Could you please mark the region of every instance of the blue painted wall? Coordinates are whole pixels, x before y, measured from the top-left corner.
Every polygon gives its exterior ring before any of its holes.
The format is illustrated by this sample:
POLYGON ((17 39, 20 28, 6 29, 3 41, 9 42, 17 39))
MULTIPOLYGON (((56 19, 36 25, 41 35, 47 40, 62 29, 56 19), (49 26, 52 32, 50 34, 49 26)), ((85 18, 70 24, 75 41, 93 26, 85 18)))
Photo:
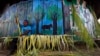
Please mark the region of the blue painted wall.
MULTIPOLYGON (((15 36, 18 35, 18 28, 16 23, 15 22, 15 16, 17 15, 21 25, 22 23, 23 25, 23 21, 26 19, 29 20, 30 23, 32 28, 32 34, 37 34, 36 31, 36 18, 34 16, 35 11, 36 13, 36 9, 39 5, 41 7, 44 13, 44 17, 40 19, 38 23, 39 23, 39 27, 38 31, 39 29, 39 34, 41 34, 46 35, 44 34, 49 35, 53 35, 53 23, 53 19, 49 17, 48 16, 49 11, 48 11, 50 6, 56 5, 55 6, 59 9, 55 11, 59 12, 58 13, 57 22, 57 35, 59 35, 64 34, 63 21, 63 16, 62 9, 63 11, 62 6, 62 1, 60 0, 35 0, 31 1, 22 1, 16 4, 14 4, 11 6, 5 11, 0 19, 2 21, 1 23, 0 24, 1 25, 3 25, 3 27, 0 27, 1 30, 0 31, 1 36, 6 36, 10 35, 13 36, 11 35, 15 36), (44 29, 43 31, 42 27, 43 25, 48 26, 48 25, 52 25, 50 28, 51 29, 44 29), (6 22, 4 23, 6 24, 2 23, 3 22, 5 21, 8 21, 8 23, 6 22)), ((54 10, 53 8, 52 10, 54 10)))

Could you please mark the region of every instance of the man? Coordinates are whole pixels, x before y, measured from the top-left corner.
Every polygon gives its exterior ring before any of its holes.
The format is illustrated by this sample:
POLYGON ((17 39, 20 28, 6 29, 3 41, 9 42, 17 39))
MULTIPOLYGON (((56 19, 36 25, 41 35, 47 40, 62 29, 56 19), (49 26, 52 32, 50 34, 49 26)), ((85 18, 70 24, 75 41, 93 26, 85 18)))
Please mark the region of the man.
MULTIPOLYGON (((16 22, 18 26, 18 23, 21 29, 21 36, 24 35, 31 35, 32 33, 31 34, 32 31, 31 26, 29 24, 28 20, 24 20, 23 23, 23 25, 19 24, 19 22, 17 18, 16 17, 16 22)), ((17 44, 18 38, 14 38, 12 42, 9 44, 11 44, 13 45, 9 47, 10 51, 11 51, 9 55, 13 54, 17 49, 17 44)))
POLYGON ((21 25, 22 30, 21 28, 22 34, 23 35, 31 35, 32 34, 32 30, 30 25, 29 24, 28 20, 24 20, 23 25, 21 25))
POLYGON ((16 17, 16 23, 19 24, 19 25, 21 29, 21 35, 31 35, 32 34, 32 30, 30 25, 29 24, 28 20, 24 20, 23 23, 23 25, 21 25, 18 21, 16 17))

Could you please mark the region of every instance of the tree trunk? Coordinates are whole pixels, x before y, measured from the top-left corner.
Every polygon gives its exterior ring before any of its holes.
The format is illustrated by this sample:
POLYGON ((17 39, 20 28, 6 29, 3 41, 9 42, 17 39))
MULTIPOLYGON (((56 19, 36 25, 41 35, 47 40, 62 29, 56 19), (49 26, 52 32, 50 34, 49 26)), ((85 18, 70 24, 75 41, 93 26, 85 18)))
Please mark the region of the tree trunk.
POLYGON ((36 34, 39 34, 39 22, 40 21, 36 20, 36 34))
POLYGON ((64 13, 64 9, 63 0, 62 2, 62 9, 63 21, 63 31, 65 35, 65 18, 64 13))
POLYGON ((57 33, 57 18, 54 18, 53 21, 53 35, 56 35, 57 33))

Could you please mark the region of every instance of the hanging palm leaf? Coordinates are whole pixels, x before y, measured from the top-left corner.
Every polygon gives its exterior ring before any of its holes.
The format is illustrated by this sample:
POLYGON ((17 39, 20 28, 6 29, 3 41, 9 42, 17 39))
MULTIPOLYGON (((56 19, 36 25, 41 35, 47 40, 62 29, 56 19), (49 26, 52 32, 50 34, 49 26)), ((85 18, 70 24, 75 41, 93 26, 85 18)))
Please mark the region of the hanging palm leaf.
MULTIPOLYGON (((68 35, 51 35, 53 36, 47 35, 33 35, 29 36, 19 36, 18 41, 17 47, 18 45, 17 52, 16 51, 15 56, 19 56, 17 55, 21 56, 25 56, 29 55, 30 56, 34 54, 36 56, 38 54, 37 50, 41 50, 39 51, 43 50, 47 50, 47 47, 50 51, 50 49, 53 50, 57 49, 57 47, 59 51, 63 49, 66 50, 65 48, 69 48, 68 47, 68 45, 72 45, 73 40, 69 37, 66 36, 68 35), (66 46, 67 44, 67 47, 66 46)), ((69 49, 67 49, 67 50, 68 50, 69 49)))
POLYGON ((80 18, 77 14, 75 9, 73 5, 72 6, 72 13, 73 19, 77 26, 81 32, 80 33, 80 37, 82 37, 83 41, 85 41, 87 45, 89 48, 93 48, 93 46, 94 42, 92 38, 89 34, 87 30, 83 24, 80 18))
POLYGON ((94 18, 95 27, 95 31, 96 37, 100 36, 100 25, 97 20, 97 18, 94 11, 93 11, 91 7, 90 6, 90 10, 94 18))
POLYGON ((9 46, 11 41, 14 40, 12 38, 8 37, 7 36, 4 40, 4 44, 7 46, 9 46))

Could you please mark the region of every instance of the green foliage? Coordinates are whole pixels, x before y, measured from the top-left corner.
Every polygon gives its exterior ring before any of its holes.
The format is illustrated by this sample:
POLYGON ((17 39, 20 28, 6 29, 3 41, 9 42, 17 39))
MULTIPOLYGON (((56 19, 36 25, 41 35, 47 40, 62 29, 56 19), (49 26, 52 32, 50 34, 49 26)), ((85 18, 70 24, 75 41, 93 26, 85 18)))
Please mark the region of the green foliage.
POLYGON ((14 39, 7 37, 4 39, 4 44, 7 46, 9 46, 11 41, 14 39))
POLYGON ((56 5, 51 5, 51 7, 50 5, 48 9, 47 7, 47 17, 50 21, 51 20, 55 19, 56 16, 58 20, 62 19, 62 12, 61 8, 60 8, 56 5))
POLYGON ((40 20, 43 19, 44 15, 44 10, 42 6, 38 5, 35 9, 35 12, 34 10, 33 15, 36 20, 40 20))
POLYGON ((74 21, 78 27, 78 28, 81 32, 80 31, 80 36, 83 40, 83 42, 84 40, 89 48, 93 48, 93 46, 94 42, 92 38, 89 34, 87 30, 82 22, 80 18, 77 14, 75 9, 73 5, 72 7, 72 10, 73 14, 72 14, 74 21))
POLYGON ((33 41, 35 39, 30 37, 30 36, 23 36, 18 38, 17 51, 14 55, 15 56, 37 56, 37 52, 35 47, 32 47, 35 45, 33 41), (29 40, 30 40, 30 41, 29 42, 29 40))
POLYGON ((95 31, 96 37, 99 36, 100 36, 100 24, 99 24, 96 16, 94 11, 93 11, 91 7, 90 10, 94 18, 95 27, 95 31))
POLYGON ((17 52, 12 56, 38 56, 38 53, 42 51, 40 50, 55 50, 55 48, 58 48, 59 51, 63 50, 61 49, 62 47, 64 51, 65 49, 66 51, 66 47, 68 51, 69 46, 75 47, 75 49, 76 51, 77 49, 76 53, 72 52, 70 54, 66 54, 66 56, 87 56, 89 55, 82 52, 76 48, 73 43, 74 43, 72 39, 72 37, 70 37, 67 35, 33 35, 29 36, 19 36, 18 39, 17 48, 17 52))
POLYGON ((63 48, 65 50, 65 48, 68 48, 68 42, 69 44, 72 44, 73 41, 71 39, 69 40, 70 37, 67 37, 66 35, 31 35, 31 36, 19 36, 19 38, 18 38, 18 44, 17 45, 18 48, 17 48, 17 52, 15 53, 15 56, 33 56, 34 55, 34 56, 37 56, 38 55, 38 51, 37 50, 41 51, 41 50, 46 50, 46 49, 49 49, 49 50, 55 50, 55 48, 58 48, 59 50, 63 50, 61 48, 63 48), (64 43, 62 44, 62 43, 64 43), (65 44, 67 44, 65 45, 65 44), (63 41, 63 42, 62 42, 63 41), (51 46, 50 45, 51 45, 51 46), (62 46, 63 45, 63 46, 62 46), (66 45, 67 45, 67 46, 66 45), (27 47, 27 48, 26 47, 27 47))

